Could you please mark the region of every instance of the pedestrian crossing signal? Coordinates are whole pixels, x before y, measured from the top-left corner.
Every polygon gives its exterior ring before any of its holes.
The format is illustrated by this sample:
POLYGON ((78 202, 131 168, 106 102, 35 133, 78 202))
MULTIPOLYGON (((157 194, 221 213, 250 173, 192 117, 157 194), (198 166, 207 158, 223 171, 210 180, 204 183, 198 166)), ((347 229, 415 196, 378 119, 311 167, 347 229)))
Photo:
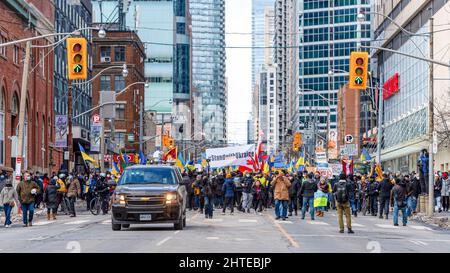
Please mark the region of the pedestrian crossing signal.
POLYGON ((68 68, 67 66, 68 74, 68 80, 83 80, 87 79, 87 61, 88 57, 87 48, 87 40, 84 38, 67 38, 67 60, 68 68))
POLYGON ((350 59, 349 83, 349 89, 365 90, 367 88, 368 68, 369 57, 367 52, 351 52, 350 59))

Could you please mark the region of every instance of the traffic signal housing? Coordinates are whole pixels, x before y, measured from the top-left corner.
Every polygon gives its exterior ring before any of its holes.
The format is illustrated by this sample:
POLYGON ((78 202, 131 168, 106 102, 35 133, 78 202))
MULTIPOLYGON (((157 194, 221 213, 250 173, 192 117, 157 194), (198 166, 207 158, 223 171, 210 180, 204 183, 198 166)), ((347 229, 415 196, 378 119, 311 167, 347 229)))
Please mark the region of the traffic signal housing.
POLYGON ((368 68, 369 57, 367 52, 351 52, 350 59, 349 83, 349 89, 365 90, 367 88, 368 68))
POLYGON ((301 134, 300 132, 296 132, 294 135, 293 146, 293 151, 299 151, 299 150, 301 143, 301 134))
POLYGON ((87 42, 86 38, 68 38, 67 43, 68 77, 69 80, 83 80, 87 79, 88 74, 88 70, 87 59, 88 59, 87 42))

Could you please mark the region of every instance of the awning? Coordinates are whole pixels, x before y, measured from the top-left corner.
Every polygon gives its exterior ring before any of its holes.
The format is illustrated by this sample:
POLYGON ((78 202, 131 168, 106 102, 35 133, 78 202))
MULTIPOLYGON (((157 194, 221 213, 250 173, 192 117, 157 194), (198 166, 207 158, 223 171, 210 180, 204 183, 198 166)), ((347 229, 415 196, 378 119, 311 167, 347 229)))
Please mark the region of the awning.
POLYGON ((390 160, 409 155, 415 153, 417 153, 424 149, 428 149, 429 147, 429 142, 427 138, 421 137, 401 144, 381 151, 381 162, 385 161, 390 160))

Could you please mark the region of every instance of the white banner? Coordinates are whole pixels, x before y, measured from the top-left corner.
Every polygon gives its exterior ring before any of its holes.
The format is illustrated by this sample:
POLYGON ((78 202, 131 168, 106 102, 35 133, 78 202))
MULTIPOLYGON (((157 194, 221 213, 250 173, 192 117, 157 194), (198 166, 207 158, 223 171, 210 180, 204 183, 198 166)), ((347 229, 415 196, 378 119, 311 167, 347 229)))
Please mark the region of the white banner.
POLYGON ((55 136, 55 143, 54 147, 59 148, 63 148, 67 147, 67 135, 68 123, 67 116, 65 115, 56 115, 55 118, 55 125, 56 129, 55 136))
POLYGON ((210 160, 209 164, 211 168, 222 168, 230 166, 239 166, 241 165, 248 166, 252 164, 247 164, 247 161, 250 160, 250 156, 254 158, 255 150, 255 144, 249 144, 251 145, 233 146, 221 148, 210 149, 206 149, 206 159, 210 160))

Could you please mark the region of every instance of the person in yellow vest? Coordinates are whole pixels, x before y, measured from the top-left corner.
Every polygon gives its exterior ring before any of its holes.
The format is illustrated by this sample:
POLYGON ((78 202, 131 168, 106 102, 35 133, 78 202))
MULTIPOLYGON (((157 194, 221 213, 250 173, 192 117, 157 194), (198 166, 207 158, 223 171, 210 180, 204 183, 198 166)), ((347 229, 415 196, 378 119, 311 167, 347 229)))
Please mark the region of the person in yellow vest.
POLYGON ((67 190, 65 182, 65 177, 66 177, 64 173, 60 173, 58 177, 57 184, 59 187, 59 188, 57 191, 57 201, 56 205, 57 211, 63 199, 65 194, 66 194, 67 190))

